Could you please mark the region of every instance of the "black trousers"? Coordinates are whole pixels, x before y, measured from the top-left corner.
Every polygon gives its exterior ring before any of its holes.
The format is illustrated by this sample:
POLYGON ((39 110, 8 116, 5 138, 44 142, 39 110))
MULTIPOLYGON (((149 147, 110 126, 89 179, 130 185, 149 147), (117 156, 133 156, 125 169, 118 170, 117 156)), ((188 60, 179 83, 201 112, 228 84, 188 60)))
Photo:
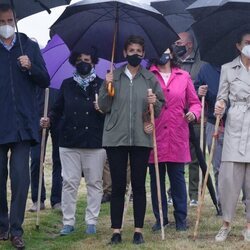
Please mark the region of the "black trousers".
POLYGON ((122 220, 124 207, 124 201, 126 189, 126 182, 127 170, 128 156, 130 160, 131 172, 131 182, 133 193, 133 200, 134 222, 134 226, 137 228, 143 228, 146 209, 146 196, 145 181, 146 177, 148 160, 151 148, 132 146, 121 146, 119 147, 108 147, 106 148, 108 160, 109 160, 112 183, 111 206, 111 227, 115 229, 120 229, 122 224, 122 220))
POLYGON ((23 234, 22 223, 23 225, 26 204, 27 196, 30 182, 29 167, 29 160, 30 142, 25 141, 21 142, 0 145, 0 232, 5 232, 10 231, 11 236, 20 236, 23 234), (9 166, 11 186, 11 197, 10 212, 8 216, 7 189, 8 165, 8 153, 9 149, 11 153, 9 161, 9 166))

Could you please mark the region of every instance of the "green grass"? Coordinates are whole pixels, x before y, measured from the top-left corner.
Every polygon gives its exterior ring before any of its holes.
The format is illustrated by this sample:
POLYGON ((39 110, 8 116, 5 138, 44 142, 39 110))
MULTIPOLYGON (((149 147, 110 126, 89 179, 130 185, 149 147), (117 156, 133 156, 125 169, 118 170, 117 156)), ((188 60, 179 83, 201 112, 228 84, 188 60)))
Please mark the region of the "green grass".
MULTIPOLYGON (((147 178, 147 211, 145 220, 144 233, 145 244, 138 246, 132 245, 133 227, 133 218, 132 203, 130 203, 124 226, 124 230, 122 235, 123 243, 117 246, 111 246, 107 245, 112 233, 110 227, 109 204, 102 205, 97 227, 97 234, 93 236, 89 236, 85 234, 85 226, 84 217, 86 205, 86 189, 83 181, 79 190, 79 194, 77 207, 75 232, 68 236, 60 237, 59 232, 62 226, 62 217, 60 213, 49 208, 49 196, 51 176, 51 146, 49 145, 47 149, 47 156, 45 171, 47 194, 47 205, 46 210, 40 212, 40 222, 39 231, 36 230, 36 213, 26 212, 25 216, 24 231, 25 231, 24 238, 27 250, 57 250, 61 249, 72 250, 89 249, 93 250, 114 249, 168 249, 174 250, 185 249, 229 249, 227 250, 241 249, 245 250, 250 249, 250 243, 244 242, 241 234, 245 221, 244 206, 239 202, 233 225, 233 229, 227 241, 223 243, 215 243, 214 238, 221 225, 221 218, 215 216, 216 212, 209 196, 206 194, 206 203, 203 209, 199 229, 199 234, 197 240, 193 242, 193 233, 196 216, 196 208, 188 208, 188 218, 189 230, 185 232, 176 232, 174 227, 166 227, 165 234, 166 239, 162 242, 160 233, 152 234, 151 227, 154 223, 154 217, 152 213, 149 186, 149 175, 147 178)), ((5 250, 12 249, 10 241, 0 242, 0 248, 5 250)), ((173 211, 173 207, 169 207, 169 218, 170 222, 174 222, 173 211)), ((30 196, 27 203, 27 209, 31 205, 30 196)))

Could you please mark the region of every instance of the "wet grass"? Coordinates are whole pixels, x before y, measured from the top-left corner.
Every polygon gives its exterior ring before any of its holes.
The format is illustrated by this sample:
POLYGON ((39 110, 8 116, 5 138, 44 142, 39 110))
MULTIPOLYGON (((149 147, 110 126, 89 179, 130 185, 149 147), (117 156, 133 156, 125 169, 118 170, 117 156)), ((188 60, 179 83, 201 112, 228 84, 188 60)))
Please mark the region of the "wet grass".
MULTIPOLYGON (((162 249, 169 249, 173 250, 186 249, 229 249, 227 250, 240 249, 245 250, 250 249, 250 243, 244 242, 241 233, 244 226, 244 216, 245 218, 244 207, 240 201, 238 205, 232 231, 227 241, 223 243, 215 243, 214 238, 221 225, 221 218, 216 216, 216 211, 209 196, 206 194, 206 203, 203 209, 200 223, 198 239, 193 242, 193 233, 196 216, 196 208, 189 206, 188 219, 189 229, 185 232, 176 232, 174 226, 166 227, 165 234, 166 239, 162 242, 160 233, 151 233, 151 227, 154 223, 154 218, 152 213, 149 186, 149 175, 147 181, 148 201, 146 219, 145 217, 144 237, 146 243, 140 246, 136 246, 132 244, 133 228, 133 218, 132 203, 130 203, 124 226, 124 230, 122 235, 123 243, 117 246, 110 246, 107 244, 111 236, 112 232, 110 228, 109 204, 103 204, 101 210, 97 228, 97 234, 93 236, 89 236, 85 234, 85 227, 84 216, 86 205, 86 189, 83 181, 79 190, 79 196, 77 205, 76 222, 76 228, 75 232, 68 236, 60 237, 59 232, 62 226, 61 221, 62 217, 60 212, 52 210, 49 206, 49 193, 51 186, 51 147, 49 143, 47 150, 45 173, 47 192, 46 210, 42 211, 41 210, 39 232, 36 228, 36 213, 26 212, 25 217, 24 229, 25 231, 24 238, 27 250, 57 250, 61 249, 72 250, 89 249, 93 250, 106 249, 162 249)), ((0 242, 0 248, 5 250, 12 249, 10 241, 0 242)), ((174 222, 173 213, 173 207, 169 207, 169 218, 170 222, 174 222)), ((27 209, 31 204, 30 197, 27 203, 27 209)))

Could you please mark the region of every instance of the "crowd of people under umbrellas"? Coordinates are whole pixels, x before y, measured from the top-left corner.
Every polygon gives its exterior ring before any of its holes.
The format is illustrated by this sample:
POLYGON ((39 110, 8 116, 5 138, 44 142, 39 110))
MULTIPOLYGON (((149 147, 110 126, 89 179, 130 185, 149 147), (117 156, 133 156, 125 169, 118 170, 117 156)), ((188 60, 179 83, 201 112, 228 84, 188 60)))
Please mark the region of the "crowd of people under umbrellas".
MULTIPOLYGON (((96 75, 95 66, 98 62, 98 51, 94 44, 81 51, 72 51, 69 61, 75 69, 73 76, 64 80, 54 103, 50 108, 48 118, 42 117, 40 121, 40 127, 59 130, 58 142, 62 173, 57 177, 58 187, 55 187, 58 198, 50 200, 53 208, 62 210, 63 226, 59 235, 66 236, 74 231, 77 196, 78 188, 83 174, 86 182, 87 192, 87 206, 85 216, 87 234, 95 234, 97 221, 103 196, 103 168, 106 163, 109 167, 112 184, 112 192, 110 197, 105 194, 106 200, 110 199, 111 227, 114 231, 109 243, 116 244, 122 242, 121 231, 127 180, 127 172, 129 167, 133 195, 134 229, 133 244, 144 243, 142 231, 146 209, 146 195, 145 184, 147 168, 149 168, 153 212, 156 220, 151 230, 156 231, 161 230, 153 152, 152 132, 154 128, 150 119, 148 105, 153 105, 155 117, 155 127, 158 156, 164 225, 168 225, 168 205, 166 184, 166 170, 170 181, 169 202, 173 204, 176 231, 187 231, 187 193, 184 173, 185 164, 189 163, 189 193, 191 206, 197 205, 198 195, 198 164, 189 139, 189 123, 193 123, 198 137, 200 128, 201 103, 200 98, 205 95, 207 108, 206 121, 206 141, 209 151, 217 115, 221 118, 220 132, 217 141, 213 163, 218 203, 222 213, 223 225, 215 237, 215 241, 225 241, 231 230, 231 224, 241 189, 244 194, 243 200, 246 207, 246 226, 243 232, 245 240, 250 241, 250 141, 248 131, 250 118, 249 113, 250 91, 249 87, 250 47, 250 30, 240 31, 235 45, 240 55, 232 61, 222 66, 204 63, 199 60, 199 54, 195 49, 192 35, 186 32, 179 33, 180 38, 158 58, 152 58, 145 69, 140 64, 145 54, 143 37, 132 35, 124 42, 124 58, 127 64, 107 74, 104 81, 96 75)), ((24 248, 22 227, 30 179, 29 156, 35 145, 39 144, 40 138, 39 120, 41 115, 37 101, 37 89, 49 87, 50 80, 37 43, 31 40, 25 34, 19 34, 26 55, 20 55, 20 45, 16 35, 12 9, 8 5, 0 4, 0 113, 2 118, 0 129, 0 240, 10 239, 15 248, 24 248), (8 161, 12 194, 10 211, 8 210, 7 193, 8 161), (8 150, 11 152, 9 161, 8 150)), ((37 189, 32 179, 37 178, 35 166, 31 178, 33 190, 32 198, 34 203, 30 211, 37 211, 37 189)), ((45 209, 43 197, 40 209, 45 209)))

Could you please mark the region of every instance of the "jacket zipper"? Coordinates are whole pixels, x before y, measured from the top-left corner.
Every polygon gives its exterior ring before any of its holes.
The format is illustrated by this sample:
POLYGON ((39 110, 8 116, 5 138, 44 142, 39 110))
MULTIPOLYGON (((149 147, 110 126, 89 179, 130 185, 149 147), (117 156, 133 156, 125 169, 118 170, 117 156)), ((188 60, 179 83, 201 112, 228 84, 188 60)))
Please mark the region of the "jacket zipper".
POLYGON ((129 110, 130 114, 129 115, 130 119, 130 123, 129 127, 130 129, 130 133, 129 131, 130 136, 128 137, 130 137, 129 141, 130 139, 130 146, 132 146, 132 93, 133 81, 134 80, 130 79, 130 85, 129 83, 130 89, 130 112, 129 110))

